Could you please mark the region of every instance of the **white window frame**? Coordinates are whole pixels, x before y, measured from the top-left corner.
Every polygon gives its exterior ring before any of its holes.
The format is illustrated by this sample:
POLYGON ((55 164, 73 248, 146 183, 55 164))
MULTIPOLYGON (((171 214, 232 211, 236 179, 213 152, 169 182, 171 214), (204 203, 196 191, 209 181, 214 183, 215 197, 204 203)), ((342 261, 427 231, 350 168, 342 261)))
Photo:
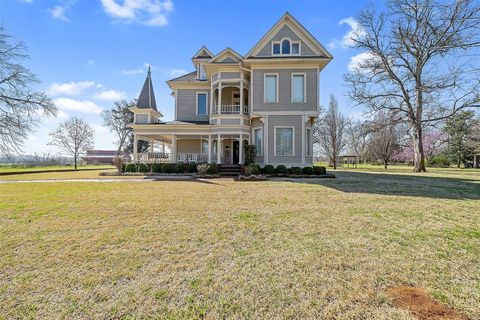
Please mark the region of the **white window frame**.
POLYGON ((264 104, 272 104, 279 103, 279 73, 264 73, 264 95, 263 100, 264 104), (267 76, 276 76, 276 101, 274 102, 267 102, 266 97, 266 80, 267 76))
POLYGON ((294 104, 305 104, 307 101, 307 94, 306 96, 307 90, 306 91, 307 85, 307 80, 306 73, 298 72, 295 72, 291 73, 291 103, 294 104), (304 80, 304 91, 303 102, 294 102, 293 99, 293 91, 294 93, 293 86, 294 82, 293 81, 294 76, 303 76, 304 80))
POLYGON ((208 92, 206 91, 202 91, 200 92, 196 92, 196 115, 204 116, 207 115, 208 117, 209 113, 209 101, 208 92), (198 95, 200 94, 205 94, 206 96, 206 113, 204 114, 199 114, 198 103, 198 95))
POLYGON ((285 157, 294 157, 295 155, 295 127, 293 126, 274 126, 274 156, 285 157), (290 155, 277 155, 276 145, 277 136, 276 131, 277 133, 277 129, 281 129, 283 128, 292 129, 292 154, 290 155))
POLYGON ((260 134, 261 146, 259 154, 256 154, 256 156, 263 156, 264 141, 263 136, 263 127, 254 127, 253 130, 253 143, 257 148, 256 143, 256 139, 255 132, 256 130, 260 130, 260 134))
POLYGON ((310 156, 313 154, 311 154, 312 152, 310 151, 313 151, 312 132, 311 128, 306 128, 306 135, 305 139, 306 149, 306 156, 310 156), (309 142, 308 140, 310 139, 310 144, 307 143, 309 142))
POLYGON ((300 56, 302 51, 302 48, 301 41, 294 41, 289 38, 289 37, 285 37, 278 41, 272 41, 271 44, 271 52, 272 56, 300 56), (282 51, 282 43, 285 39, 286 40, 290 41, 290 53, 288 54, 283 54, 282 51), (294 43, 299 45, 299 52, 295 54, 293 53, 292 52, 293 45, 294 43), (273 47, 275 43, 280 45, 280 53, 274 53, 273 47))
POLYGON ((200 154, 204 155, 208 155, 208 143, 208 139, 202 138, 200 140, 200 154), (206 143, 207 141, 207 148, 206 148, 207 150, 204 150, 203 146, 205 141, 206 143))

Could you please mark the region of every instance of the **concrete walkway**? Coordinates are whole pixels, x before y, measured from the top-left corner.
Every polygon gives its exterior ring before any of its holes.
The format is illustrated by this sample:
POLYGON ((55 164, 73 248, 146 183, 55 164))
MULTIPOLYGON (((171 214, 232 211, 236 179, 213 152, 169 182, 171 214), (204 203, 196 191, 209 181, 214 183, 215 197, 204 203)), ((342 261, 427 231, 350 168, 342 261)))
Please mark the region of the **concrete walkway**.
POLYGON ((67 182, 144 182, 167 181, 187 181, 195 179, 191 176, 154 176, 156 177, 136 178, 125 179, 121 178, 115 179, 109 178, 99 179, 101 178, 95 179, 90 178, 80 179, 46 179, 24 180, 0 180, 0 184, 19 183, 44 183, 67 182))

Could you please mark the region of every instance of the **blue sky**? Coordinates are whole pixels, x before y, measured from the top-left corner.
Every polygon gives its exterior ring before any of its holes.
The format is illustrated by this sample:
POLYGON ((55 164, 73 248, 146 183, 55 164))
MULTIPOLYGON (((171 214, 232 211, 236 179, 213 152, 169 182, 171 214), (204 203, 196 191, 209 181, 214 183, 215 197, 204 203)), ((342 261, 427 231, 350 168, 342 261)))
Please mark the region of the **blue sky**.
POLYGON ((114 137, 102 124, 100 111, 109 108, 116 99, 129 99, 137 97, 146 76, 146 65, 152 65, 152 74, 158 107, 164 115, 164 120, 171 120, 173 116, 174 101, 165 81, 186 72, 194 71, 190 58, 202 45, 206 45, 214 54, 229 46, 241 54, 246 54, 285 11, 289 11, 332 53, 334 59, 321 74, 320 92, 322 105, 327 105, 329 94, 335 94, 344 113, 353 117, 361 114, 361 109, 352 105, 345 96, 346 88, 342 80, 350 63, 361 57, 361 53, 349 47, 343 38, 357 26, 354 18, 357 12, 368 5, 368 1, 357 0, 287 1, 200 1, 132 0, 0 0, 0 20, 6 31, 27 45, 31 58, 26 64, 42 80, 38 87, 50 94, 59 108, 59 116, 55 119, 42 120, 35 133, 25 142, 24 153, 47 152, 55 153, 55 149, 46 145, 49 139, 48 134, 58 123, 72 116, 78 116, 91 123, 96 131, 96 148, 113 148, 114 137))

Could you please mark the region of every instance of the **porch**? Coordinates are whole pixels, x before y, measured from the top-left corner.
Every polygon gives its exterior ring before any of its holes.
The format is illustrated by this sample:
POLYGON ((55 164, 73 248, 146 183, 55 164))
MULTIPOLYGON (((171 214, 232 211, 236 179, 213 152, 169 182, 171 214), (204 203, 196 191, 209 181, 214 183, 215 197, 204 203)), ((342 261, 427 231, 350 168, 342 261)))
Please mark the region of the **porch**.
POLYGON ((249 135, 241 134, 212 134, 207 136, 199 136, 177 135, 156 137, 134 136, 134 146, 137 146, 134 150, 134 161, 148 163, 201 163, 224 164, 243 164, 245 160, 245 156, 244 147, 249 144, 249 135), (149 142, 148 150, 138 151, 138 144, 140 140, 149 142))

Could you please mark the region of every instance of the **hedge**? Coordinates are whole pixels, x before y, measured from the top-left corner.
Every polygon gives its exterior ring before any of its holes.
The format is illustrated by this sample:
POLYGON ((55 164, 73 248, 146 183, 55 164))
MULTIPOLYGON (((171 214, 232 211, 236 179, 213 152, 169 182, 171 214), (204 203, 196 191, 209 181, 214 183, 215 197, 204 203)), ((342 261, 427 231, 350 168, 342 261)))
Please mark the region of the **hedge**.
POLYGON ((135 163, 128 163, 125 168, 125 172, 137 172, 137 167, 135 163))
POLYGON ((315 172, 314 171, 313 167, 307 167, 309 166, 305 167, 302 169, 302 173, 306 175, 311 175, 315 172))
POLYGON ((174 168, 173 164, 169 163, 166 163, 162 165, 162 173, 173 173, 174 168))
POLYGON ((275 173, 278 174, 286 174, 287 172, 287 168, 283 165, 278 165, 275 170, 275 173))
POLYGON ((322 175, 326 174, 326 168, 323 166, 314 166, 313 168, 315 176, 316 175, 322 175))
POLYGON ((138 172, 142 173, 146 173, 148 172, 148 168, 146 164, 144 163, 140 163, 138 166, 138 172))
POLYGON ((264 173, 266 174, 270 174, 270 175, 275 173, 275 169, 273 165, 266 164, 268 165, 265 165, 264 169, 264 173))
POLYGON ((155 173, 161 173, 162 167, 163 166, 159 163, 153 163, 151 169, 152 172, 155 173))
POLYGON ((298 167, 292 167, 291 169, 290 167, 289 173, 292 174, 297 175, 301 175, 302 173, 302 168, 298 167))

